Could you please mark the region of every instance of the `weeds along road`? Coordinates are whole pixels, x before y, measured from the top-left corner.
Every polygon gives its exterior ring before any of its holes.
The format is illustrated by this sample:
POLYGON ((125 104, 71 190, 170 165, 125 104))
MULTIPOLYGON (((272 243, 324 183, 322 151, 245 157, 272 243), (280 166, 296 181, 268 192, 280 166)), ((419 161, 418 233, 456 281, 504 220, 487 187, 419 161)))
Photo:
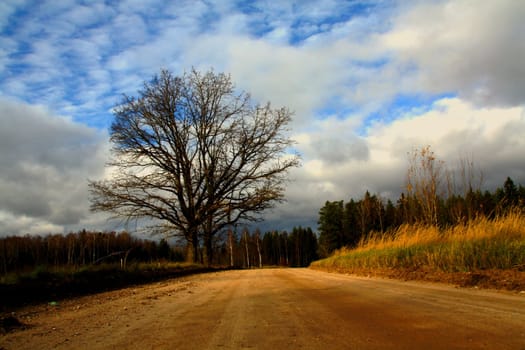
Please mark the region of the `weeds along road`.
POLYGON ((388 280, 359 278, 304 269, 265 269, 261 270, 230 271, 200 275, 94 295, 60 302, 58 306, 43 305, 17 311, 16 318, 30 326, 26 329, 0 335, 0 349, 263 349, 525 349, 525 295, 455 288, 446 286, 388 280))

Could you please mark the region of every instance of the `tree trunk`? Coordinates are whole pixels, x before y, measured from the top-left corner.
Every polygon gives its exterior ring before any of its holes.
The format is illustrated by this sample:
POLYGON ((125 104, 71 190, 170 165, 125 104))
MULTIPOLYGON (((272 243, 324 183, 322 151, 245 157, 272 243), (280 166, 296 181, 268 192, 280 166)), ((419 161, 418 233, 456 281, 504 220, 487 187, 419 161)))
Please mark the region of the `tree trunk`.
POLYGON ((248 244, 248 234, 249 233, 245 232, 245 241, 246 259, 246 264, 247 268, 250 268, 250 260, 248 244))
POLYGON ((187 252, 186 261, 195 263, 199 263, 200 262, 199 257, 199 241, 197 231, 195 230, 195 231, 190 233, 185 236, 187 240, 188 244, 187 252))
POLYGON ((259 268, 262 268, 262 257, 260 245, 260 238, 258 233, 256 237, 256 242, 258 254, 259 260, 259 268))
POLYGON ((193 241, 192 244, 192 261, 195 263, 199 263, 199 250, 198 241, 193 241))
POLYGON ((207 235, 205 239, 205 263, 208 267, 211 266, 213 259, 213 250, 212 237, 207 235))
POLYGON ((233 233, 231 230, 228 232, 229 236, 229 242, 230 260, 230 267, 232 267, 234 266, 233 249, 233 233))

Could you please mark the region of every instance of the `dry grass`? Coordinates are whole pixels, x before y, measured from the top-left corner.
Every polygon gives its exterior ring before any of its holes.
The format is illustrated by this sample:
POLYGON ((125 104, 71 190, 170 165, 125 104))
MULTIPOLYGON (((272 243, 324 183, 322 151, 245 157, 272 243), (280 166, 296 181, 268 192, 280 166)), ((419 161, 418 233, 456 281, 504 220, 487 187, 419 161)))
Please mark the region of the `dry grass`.
POLYGON ((331 257, 313 263, 311 267, 335 270, 378 269, 401 269, 449 272, 473 272, 481 270, 508 269, 525 270, 525 216, 520 211, 513 211, 506 215, 492 220, 483 217, 464 224, 441 230, 435 227, 412 225, 403 225, 393 232, 385 234, 373 234, 366 239, 361 241, 355 249, 343 249, 334 253, 331 257))
POLYGON ((403 225, 393 232, 382 235, 374 234, 360 242, 354 251, 358 251, 374 249, 397 248, 408 247, 416 245, 421 245, 441 243, 456 243, 477 240, 507 239, 508 240, 525 239, 525 216, 515 211, 505 216, 492 220, 482 217, 464 224, 454 226, 443 230, 433 227, 418 225, 403 225))

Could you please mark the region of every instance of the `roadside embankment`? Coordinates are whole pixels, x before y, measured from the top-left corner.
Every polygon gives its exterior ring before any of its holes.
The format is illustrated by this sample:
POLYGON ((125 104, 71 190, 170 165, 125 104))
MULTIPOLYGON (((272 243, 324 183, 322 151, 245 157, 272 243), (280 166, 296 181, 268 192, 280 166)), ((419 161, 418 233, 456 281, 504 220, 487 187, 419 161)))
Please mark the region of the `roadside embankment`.
POLYGON ((525 290, 525 218, 520 212, 514 212, 492 220, 482 217, 469 222, 444 229, 414 225, 403 225, 396 230, 385 234, 371 234, 353 249, 341 249, 329 257, 312 263, 310 268, 359 275, 368 275, 411 280, 422 280, 455 284, 461 286, 502 289, 521 291, 525 290))
POLYGON ((0 283, 0 313, 15 309, 21 306, 43 302, 52 302, 58 300, 127 287, 132 285, 145 284, 166 279, 220 270, 224 268, 210 268, 199 264, 161 262, 157 263, 140 263, 132 264, 124 269, 117 264, 108 264, 88 266, 77 269, 59 269, 41 267, 28 274, 13 276, 0 283))

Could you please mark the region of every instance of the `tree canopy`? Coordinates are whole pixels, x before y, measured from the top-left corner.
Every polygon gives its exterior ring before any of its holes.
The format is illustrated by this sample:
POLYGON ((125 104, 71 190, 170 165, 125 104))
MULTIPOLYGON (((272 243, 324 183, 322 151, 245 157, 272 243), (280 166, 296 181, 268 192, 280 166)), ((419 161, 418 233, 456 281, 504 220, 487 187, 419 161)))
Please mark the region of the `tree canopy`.
POLYGON ((288 170, 299 165, 299 156, 288 152, 293 143, 287 133, 292 114, 286 107, 273 109, 269 103, 261 106, 254 103, 248 93, 236 91, 229 75, 212 71, 202 73, 194 70, 177 77, 165 70, 144 85, 137 97, 125 96, 114 112, 115 118, 110 129, 110 141, 112 145, 112 160, 107 163, 114 173, 110 179, 90 182, 92 210, 110 212, 116 216, 129 219, 150 218, 155 219, 158 227, 166 232, 184 237, 193 247, 193 260, 197 260, 199 241, 203 241, 210 262, 213 236, 228 226, 241 221, 257 221, 261 212, 282 201, 288 170))

